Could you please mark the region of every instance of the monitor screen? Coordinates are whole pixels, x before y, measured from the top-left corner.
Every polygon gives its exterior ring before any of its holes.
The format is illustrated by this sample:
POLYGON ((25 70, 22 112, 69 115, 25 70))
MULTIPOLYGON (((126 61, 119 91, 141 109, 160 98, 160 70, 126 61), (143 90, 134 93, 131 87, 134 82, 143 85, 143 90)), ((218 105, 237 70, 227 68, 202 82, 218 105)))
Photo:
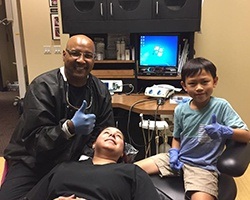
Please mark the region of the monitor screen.
POLYGON ((139 47, 139 67, 145 68, 150 67, 150 68, 159 67, 164 67, 178 68, 178 53, 179 39, 178 35, 140 35, 139 38, 140 42, 139 47))

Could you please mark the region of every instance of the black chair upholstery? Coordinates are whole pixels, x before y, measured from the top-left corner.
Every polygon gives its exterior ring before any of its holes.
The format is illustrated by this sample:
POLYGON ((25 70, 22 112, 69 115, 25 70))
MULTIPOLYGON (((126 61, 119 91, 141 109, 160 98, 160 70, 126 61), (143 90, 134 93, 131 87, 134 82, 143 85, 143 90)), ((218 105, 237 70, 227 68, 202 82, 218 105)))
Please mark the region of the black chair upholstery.
MULTIPOLYGON (((229 140, 223 153, 218 160, 217 167, 221 173, 219 177, 219 200, 235 200, 237 193, 237 189, 236 184, 233 177, 238 177, 244 174, 248 166, 250 159, 250 143, 240 143, 229 140)), ((161 200, 181 200, 185 199, 183 177, 166 177, 162 178, 158 175, 152 175, 150 176, 159 194, 161 200)))

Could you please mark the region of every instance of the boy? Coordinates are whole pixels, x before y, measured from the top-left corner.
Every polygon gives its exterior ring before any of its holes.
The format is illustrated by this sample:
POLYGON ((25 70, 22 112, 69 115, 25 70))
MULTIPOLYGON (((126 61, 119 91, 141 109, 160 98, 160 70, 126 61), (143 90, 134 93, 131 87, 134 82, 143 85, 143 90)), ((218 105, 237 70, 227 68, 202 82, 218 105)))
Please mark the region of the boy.
POLYGON ((174 114, 174 128, 172 146, 169 150, 168 154, 164 153, 147 158, 136 163, 149 174, 158 173, 163 176, 176 175, 183 171, 186 195, 193 200, 199 199, 208 200, 213 200, 218 198, 218 176, 219 172, 216 166, 217 159, 222 152, 227 139, 232 139, 241 142, 249 142, 250 136, 247 126, 236 112, 226 100, 211 96, 214 88, 217 85, 218 79, 216 72, 216 68, 214 64, 208 60, 203 58, 197 58, 189 60, 184 66, 181 73, 182 79, 181 84, 185 91, 189 94, 192 99, 185 103, 179 104, 176 108, 174 114))

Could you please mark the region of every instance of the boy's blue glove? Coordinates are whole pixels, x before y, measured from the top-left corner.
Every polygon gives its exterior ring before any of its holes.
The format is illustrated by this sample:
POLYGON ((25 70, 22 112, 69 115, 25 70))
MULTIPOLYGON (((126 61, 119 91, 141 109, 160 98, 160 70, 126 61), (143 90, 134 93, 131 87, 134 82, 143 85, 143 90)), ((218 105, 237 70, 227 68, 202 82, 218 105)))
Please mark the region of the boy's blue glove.
POLYGON ((207 124, 204 128, 207 134, 213 139, 223 138, 230 139, 232 137, 233 133, 233 129, 230 127, 222 125, 218 123, 217 123, 216 119, 216 115, 214 113, 212 116, 212 123, 208 125, 207 124))
POLYGON ((180 170, 182 168, 183 164, 180 160, 179 162, 178 156, 179 154, 179 150, 175 148, 170 148, 168 152, 169 152, 170 162, 170 166, 172 170, 180 170))
POLYGON ((78 134, 87 135, 91 133, 92 132, 95 125, 95 121, 96 117, 94 114, 86 114, 84 113, 87 105, 86 101, 84 100, 81 107, 78 109, 71 120, 73 122, 75 129, 75 133, 78 134))

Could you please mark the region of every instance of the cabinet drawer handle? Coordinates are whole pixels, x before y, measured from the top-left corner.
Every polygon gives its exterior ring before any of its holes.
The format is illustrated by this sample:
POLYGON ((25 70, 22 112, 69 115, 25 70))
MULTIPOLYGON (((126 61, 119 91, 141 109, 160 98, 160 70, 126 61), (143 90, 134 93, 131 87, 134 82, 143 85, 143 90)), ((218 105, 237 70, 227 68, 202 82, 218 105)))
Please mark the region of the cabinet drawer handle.
POLYGON ((103 3, 100 3, 100 15, 103 16, 103 3))
POLYGON ((110 15, 113 16, 113 3, 111 1, 110 6, 110 15))
POLYGON ((156 10, 155 11, 157 16, 159 13, 159 3, 160 2, 156 1, 156 10))

